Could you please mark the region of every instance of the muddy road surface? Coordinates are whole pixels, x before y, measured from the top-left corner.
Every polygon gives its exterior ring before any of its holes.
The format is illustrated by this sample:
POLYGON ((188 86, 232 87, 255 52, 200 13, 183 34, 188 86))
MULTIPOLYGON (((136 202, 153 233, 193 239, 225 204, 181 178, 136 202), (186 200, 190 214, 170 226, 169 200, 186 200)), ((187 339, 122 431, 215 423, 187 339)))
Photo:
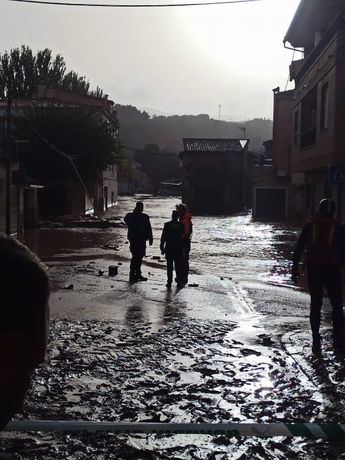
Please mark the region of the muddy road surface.
MULTIPOLYGON (((322 356, 316 359, 311 353, 308 317, 308 298, 303 288, 293 286, 289 277, 291 252, 299 229, 293 226, 253 222, 249 214, 227 217, 194 217, 190 285, 181 290, 166 290, 165 260, 160 257, 159 241, 163 223, 168 220, 177 200, 173 198, 155 198, 147 196, 142 198, 152 223, 155 241, 148 249, 143 268, 149 280, 130 286, 128 282, 129 254, 125 227, 106 229, 39 229, 25 236, 25 241, 45 262, 49 268, 53 289, 51 300, 52 323, 47 361, 36 372, 30 392, 18 419, 39 419, 150 422, 344 422, 345 366, 343 357, 334 354, 331 347, 330 312, 326 301, 322 329, 324 339, 322 356), (108 277, 108 265, 118 265, 117 277, 108 277)), ((103 433, 2 433, 0 447, 15 458, 42 459, 288 459, 328 459, 343 458, 343 445, 337 442, 279 438, 265 439, 254 438, 230 439, 221 436, 197 435, 138 435, 103 433)), ((122 217, 135 206, 133 198, 122 198, 116 208, 108 213, 115 219, 122 217)))

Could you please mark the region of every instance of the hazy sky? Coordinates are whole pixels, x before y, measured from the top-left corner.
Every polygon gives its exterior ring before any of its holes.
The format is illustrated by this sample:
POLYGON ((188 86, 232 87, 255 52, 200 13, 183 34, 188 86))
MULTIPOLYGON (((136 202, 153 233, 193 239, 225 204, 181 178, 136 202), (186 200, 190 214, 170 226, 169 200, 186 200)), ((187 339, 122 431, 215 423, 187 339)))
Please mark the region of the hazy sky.
MULTIPOLYGON (((47 47, 64 56, 68 68, 88 77, 92 87, 100 86, 115 102, 160 110, 165 113, 188 114, 208 113, 212 117, 218 118, 218 105, 223 119, 232 119, 262 117, 272 118, 272 89, 277 86, 285 88, 292 51, 284 49, 282 41, 300 0, 266 0, 250 3, 181 8, 135 9, 120 9, 53 6, 13 3, 6 0, 0 0, 0 52, 26 43, 35 51, 47 47)), ((168 3, 168 0, 94 0, 95 3, 168 3)))

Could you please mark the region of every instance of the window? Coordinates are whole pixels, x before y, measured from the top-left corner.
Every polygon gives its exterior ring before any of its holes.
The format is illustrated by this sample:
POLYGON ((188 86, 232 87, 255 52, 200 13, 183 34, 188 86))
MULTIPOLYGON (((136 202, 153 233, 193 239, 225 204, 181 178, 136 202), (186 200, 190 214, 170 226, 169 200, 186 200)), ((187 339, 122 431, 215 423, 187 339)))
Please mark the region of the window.
POLYGON ((329 104, 329 100, 328 83, 327 83, 322 86, 321 91, 321 106, 320 127, 320 131, 324 130, 328 128, 328 120, 329 104))
POLYGON ((301 112, 301 128, 300 143, 300 147, 303 148, 307 147, 315 143, 316 139, 316 123, 317 101, 317 87, 315 86, 304 98, 302 101, 301 112))

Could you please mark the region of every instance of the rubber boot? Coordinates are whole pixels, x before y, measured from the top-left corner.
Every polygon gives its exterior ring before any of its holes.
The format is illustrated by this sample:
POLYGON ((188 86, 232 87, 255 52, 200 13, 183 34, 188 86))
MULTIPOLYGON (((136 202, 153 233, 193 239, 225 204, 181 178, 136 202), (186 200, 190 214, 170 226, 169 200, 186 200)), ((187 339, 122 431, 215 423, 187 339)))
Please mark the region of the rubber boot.
POLYGON ((320 335, 318 334, 313 336, 312 349, 313 354, 320 354, 321 352, 321 346, 320 335))

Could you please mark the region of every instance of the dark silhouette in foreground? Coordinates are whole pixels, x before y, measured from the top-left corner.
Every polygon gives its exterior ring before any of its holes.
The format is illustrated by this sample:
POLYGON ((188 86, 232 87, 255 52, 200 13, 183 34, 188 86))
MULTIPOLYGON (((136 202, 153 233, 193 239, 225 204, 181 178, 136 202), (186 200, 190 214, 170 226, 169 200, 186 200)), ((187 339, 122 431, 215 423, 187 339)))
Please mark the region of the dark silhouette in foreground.
POLYGON ((128 227, 128 232, 127 237, 129 241, 132 258, 130 264, 130 269, 129 282, 134 283, 140 281, 147 281, 147 278, 143 277, 141 271, 141 264, 146 252, 146 241, 148 241, 151 246, 153 242, 152 228, 151 227, 149 216, 143 212, 144 207, 143 202, 140 201, 136 203, 135 208, 132 213, 128 213, 125 217, 124 220, 128 227))
POLYGON ((334 218, 336 207, 332 200, 325 198, 319 202, 317 215, 308 223, 303 228, 295 249, 293 257, 292 278, 296 283, 300 275, 298 265, 302 254, 305 250, 308 283, 311 302, 310 307, 310 320, 313 338, 312 351, 317 354, 321 352, 321 343, 319 331, 322 302, 324 288, 326 288, 332 308, 333 334, 333 346, 335 351, 344 351, 344 339, 343 335, 344 329, 344 323, 342 304, 341 267, 344 263, 345 247, 345 229, 334 218))
POLYGON ((162 254, 165 255, 167 263, 167 282, 166 287, 170 290, 173 279, 173 270, 175 265, 177 287, 179 288, 183 287, 182 278, 181 279, 182 271, 183 243, 182 238, 184 231, 183 225, 179 221, 179 215, 177 211, 172 211, 172 220, 164 224, 163 231, 161 237, 160 249, 162 254))
POLYGON ((49 279, 44 267, 36 256, 26 247, 13 238, 0 234, 0 277, 1 299, 0 350, 0 429, 3 429, 10 420, 20 409, 30 382, 30 378, 33 371, 38 365, 44 361, 47 343, 49 314, 49 279))

